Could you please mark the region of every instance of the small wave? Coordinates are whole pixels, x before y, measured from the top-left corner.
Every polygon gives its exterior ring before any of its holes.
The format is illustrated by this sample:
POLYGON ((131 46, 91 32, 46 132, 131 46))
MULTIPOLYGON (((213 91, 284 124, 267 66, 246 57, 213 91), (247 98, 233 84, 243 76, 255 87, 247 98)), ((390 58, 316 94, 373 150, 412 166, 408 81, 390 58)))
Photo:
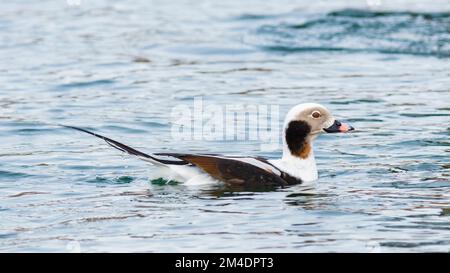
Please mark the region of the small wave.
POLYGON ((422 182, 418 183, 404 182, 394 182, 386 184, 381 185, 378 187, 392 187, 402 189, 415 189, 436 188, 446 188, 450 187, 450 181, 433 181, 431 182, 422 182))
POLYGON ((250 38, 250 43, 269 51, 283 52, 287 53, 298 52, 323 51, 372 52, 396 54, 403 54, 450 57, 450 12, 425 13, 407 12, 389 12, 346 9, 314 16, 307 18, 300 18, 301 22, 297 24, 291 22, 287 23, 280 20, 275 23, 260 25, 250 38))
POLYGON ((7 196, 10 197, 20 197, 30 195, 47 194, 49 193, 47 192, 40 192, 34 191, 31 191, 27 192, 22 192, 15 194, 7 196))
POLYGON ((342 101, 334 100, 336 101, 331 101, 330 104, 343 105, 348 105, 358 103, 379 103, 384 102, 384 100, 376 99, 358 99, 354 100, 346 100, 342 101))
POLYGON ((115 83, 115 81, 107 79, 102 79, 104 80, 96 80, 84 82, 76 82, 64 84, 61 84, 56 87, 57 90, 64 90, 78 88, 85 88, 97 86, 102 85, 107 85, 115 83))
POLYGON ((180 183, 177 181, 173 180, 169 180, 162 178, 156 178, 158 179, 153 179, 149 182, 151 182, 151 184, 158 185, 177 185, 180 183))
POLYGON ((93 179, 88 179, 87 181, 88 183, 103 184, 128 184, 134 181, 134 177, 128 176, 121 176, 113 178, 101 177, 102 176, 97 176, 93 179))
POLYGON ((14 178, 27 177, 31 176, 31 175, 24 173, 15 172, 5 171, 0 170, 0 178, 14 178))
POLYGON ((443 113, 402 113, 399 115, 406 117, 443 117, 450 116, 450 112, 449 114, 443 113))
POLYGON ((58 131, 58 129, 56 128, 19 128, 21 129, 16 129, 8 131, 8 132, 12 134, 23 135, 31 135, 49 133, 54 133, 58 131))
POLYGON ((4 239, 16 237, 18 235, 15 233, 0 233, 0 239, 4 239))
POLYGON ((145 134, 149 132, 144 130, 139 129, 122 126, 114 125, 108 125, 106 126, 101 127, 101 129, 104 129, 118 131, 126 133, 135 134, 145 134))
POLYGON ((232 19, 239 20, 262 20, 267 19, 274 18, 278 17, 276 15, 272 15, 256 14, 245 14, 238 16, 232 19))
POLYGON ((422 17, 426 19, 442 18, 446 18, 450 17, 450 12, 422 12, 424 13, 401 11, 373 11, 353 9, 346 9, 342 10, 328 13, 329 16, 339 16, 343 17, 362 18, 388 17, 391 16, 401 16, 422 17))

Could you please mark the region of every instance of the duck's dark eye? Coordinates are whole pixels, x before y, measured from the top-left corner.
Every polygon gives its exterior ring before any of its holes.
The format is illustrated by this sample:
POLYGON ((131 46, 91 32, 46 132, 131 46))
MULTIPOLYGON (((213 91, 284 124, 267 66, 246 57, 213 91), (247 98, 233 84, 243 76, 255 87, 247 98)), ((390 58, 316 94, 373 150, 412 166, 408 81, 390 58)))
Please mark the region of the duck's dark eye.
POLYGON ((317 118, 321 117, 321 113, 319 111, 315 111, 311 114, 313 118, 317 118))

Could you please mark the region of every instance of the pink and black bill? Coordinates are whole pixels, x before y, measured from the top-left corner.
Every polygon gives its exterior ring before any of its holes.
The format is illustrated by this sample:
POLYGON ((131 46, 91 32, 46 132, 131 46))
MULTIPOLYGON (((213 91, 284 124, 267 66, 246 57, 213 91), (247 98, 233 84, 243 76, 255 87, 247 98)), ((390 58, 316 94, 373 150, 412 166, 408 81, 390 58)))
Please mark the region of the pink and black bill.
POLYGON ((324 128, 324 131, 328 133, 343 133, 355 130, 353 127, 346 123, 341 123, 340 121, 336 120, 335 120, 333 124, 329 127, 328 128, 324 128))

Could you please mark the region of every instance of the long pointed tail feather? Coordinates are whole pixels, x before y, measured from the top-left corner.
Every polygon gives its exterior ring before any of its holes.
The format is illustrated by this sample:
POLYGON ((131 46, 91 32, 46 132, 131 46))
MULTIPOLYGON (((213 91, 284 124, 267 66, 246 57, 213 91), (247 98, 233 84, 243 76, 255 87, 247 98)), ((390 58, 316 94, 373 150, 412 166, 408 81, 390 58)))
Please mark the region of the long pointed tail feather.
POLYGON ((121 151, 129 154, 134 155, 146 161, 153 163, 159 164, 184 165, 189 163, 182 160, 168 160, 157 158, 153 156, 139 151, 126 145, 114 140, 104 136, 95 133, 82 128, 77 127, 73 126, 61 125, 60 126, 68 128, 77 130, 94 136, 104 140, 108 144, 112 147, 121 151))

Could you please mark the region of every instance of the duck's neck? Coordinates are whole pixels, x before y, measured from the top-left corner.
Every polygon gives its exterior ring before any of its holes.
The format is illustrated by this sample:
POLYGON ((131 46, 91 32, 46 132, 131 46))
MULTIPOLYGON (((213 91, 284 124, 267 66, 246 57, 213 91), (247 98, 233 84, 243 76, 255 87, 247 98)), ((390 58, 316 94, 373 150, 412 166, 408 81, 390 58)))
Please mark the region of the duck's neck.
POLYGON ((282 170, 290 175, 300 179, 305 182, 315 181, 318 177, 317 169, 314 155, 312 143, 316 136, 315 134, 311 135, 311 126, 306 121, 296 120, 285 122, 284 130, 283 149, 283 157, 278 162, 278 167, 282 170))
POLYGON ((312 144, 310 144, 310 149, 308 153, 303 156, 293 155, 288 147, 284 147, 283 151, 283 155, 280 161, 279 160, 280 165, 278 167, 289 174, 298 178, 305 182, 310 182, 318 179, 318 173, 315 159, 312 144))

